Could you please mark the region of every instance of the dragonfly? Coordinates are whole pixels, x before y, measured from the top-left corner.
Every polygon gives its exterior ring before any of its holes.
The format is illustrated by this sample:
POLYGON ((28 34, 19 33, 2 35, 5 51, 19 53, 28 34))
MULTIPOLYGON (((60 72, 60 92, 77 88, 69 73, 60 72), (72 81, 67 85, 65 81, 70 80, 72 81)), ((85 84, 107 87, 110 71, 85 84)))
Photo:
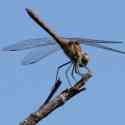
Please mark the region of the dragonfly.
POLYGON ((101 40, 85 38, 77 37, 61 37, 46 25, 46 23, 42 20, 30 9, 26 9, 27 14, 43 29, 52 37, 50 39, 49 37, 43 38, 37 38, 24 40, 16 43, 12 45, 7 46, 3 48, 3 51, 19 51, 23 50, 32 49, 32 51, 27 54, 22 61, 22 64, 25 65, 33 64, 38 62, 44 58, 62 49, 65 54, 69 59, 69 61, 57 67, 56 80, 58 79, 58 75, 61 68, 67 65, 69 65, 65 72, 66 76, 69 82, 68 72, 72 67, 71 74, 72 78, 75 80, 76 80, 74 75, 77 74, 81 76, 83 76, 83 73, 80 72, 80 68, 83 68, 87 70, 87 72, 91 74, 92 73, 88 66, 89 60, 90 60, 89 56, 85 51, 81 49, 81 46, 82 44, 88 46, 99 48, 110 51, 122 54, 125 54, 125 51, 122 51, 105 45, 114 44, 121 44, 124 42, 122 41, 113 41, 101 40))

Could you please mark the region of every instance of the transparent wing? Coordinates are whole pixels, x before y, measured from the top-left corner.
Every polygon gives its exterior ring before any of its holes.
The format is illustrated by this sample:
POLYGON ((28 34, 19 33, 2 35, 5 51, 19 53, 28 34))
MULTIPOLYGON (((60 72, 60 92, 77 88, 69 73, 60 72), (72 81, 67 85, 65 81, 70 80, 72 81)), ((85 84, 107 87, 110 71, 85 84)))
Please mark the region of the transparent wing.
MULTIPOLYGON (((18 51, 27 49, 39 47, 51 45, 56 45, 54 44, 58 45, 57 44, 54 40, 54 39, 47 37, 49 38, 38 38, 23 40, 11 45, 7 46, 2 49, 4 51, 18 51)), ((115 44, 123 43, 120 41, 110 41, 98 40, 83 38, 71 37, 73 38, 63 38, 67 41, 71 41, 69 40, 75 41, 77 40, 78 41, 82 44, 87 44, 85 43, 89 44, 87 43, 91 44, 100 43, 110 44, 108 43, 112 44, 116 43, 115 44)))
MULTIPOLYGON (((35 49, 33 50, 26 56, 24 58, 22 62, 23 65, 26 65, 38 62, 39 61, 45 57, 59 50, 60 48, 58 44, 51 38, 38 38, 34 39, 30 39, 21 41, 9 46, 3 48, 4 51, 16 51, 28 49, 33 48, 35 49)), ((84 44, 85 45, 94 47, 103 49, 119 53, 124 54, 125 54, 125 52, 120 50, 114 49, 107 46, 102 45, 105 44, 120 44, 124 42, 120 41, 109 41, 101 40, 91 39, 83 38, 73 37, 71 38, 63 38, 67 41, 65 42, 70 41, 79 41, 80 44, 84 44)))
POLYGON ((29 39, 20 41, 14 44, 7 46, 2 49, 4 51, 17 51, 33 48, 40 47, 50 45, 54 45, 57 43, 51 38, 36 38, 32 39, 29 39))
MULTIPOLYGON (((23 59, 22 64, 25 65, 31 64, 35 63, 39 61, 45 57, 46 57, 51 54, 59 50, 60 48, 53 39, 45 38, 39 38, 39 42, 40 41, 36 49, 33 51, 32 51, 23 59)), ((102 45, 105 44, 120 44, 124 42, 120 41, 110 41, 100 40, 80 38, 63 38, 67 40, 65 41, 72 41, 70 40, 74 41, 78 40, 80 43, 85 45, 92 46, 94 47, 103 49, 119 53, 125 54, 125 52, 115 49, 114 49, 110 47, 102 45)), ((33 45, 32 48, 35 45, 37 45, 37 44, 31 44, 33 45)))
POLYGON ((124 42, 122 41, 113 41, 99 40, 95 39, 83 38, 75 37, 71 37, 73 38, 66 38, 69 40, 75 41, 79 41, 80 44, 89 44, 87 43, 92 44, 102 43, 107 44, 122 44, 124 42))
POLYGON ((104 49, 109 51, 116 52, 121 54, 125 54, 125 51, 123 51, 109 47, 101 44, 96 44, 98 43, 94 44, 92 44, 86 43, 88 44, 84 44, 86 45, 98 48, 104 49))
POLYGON ((121 41, 109 41, 101 40, 91 39, 77 38, 67 38, 70 40, 79 41, 80 44, 84 44, 85 45, 94 47, 103 49, 115 52, 123 54, 125 54, 125 51, 123 51, 116 49, 103 45, 104 44, 121 44, 125 42, 121 41))
MULTIPOLYGON (((33 48, 45 46, 51 45, 55 45, 55 44, 57 45, 55 41, 51 38, 37 38, 35 39, 36 38, 32 39, 23 40, 14 44, 8 46, 3 48, 3 51, 16 51, 28 49, 33 48)), ((111 43, 109 44, 113 44, 116 43, 114 44, 124 43, 121 41, 111 41, 97 40, 93 39, 81 38, 73 37, 71 38, 63 38, 67 41, 68 39, 68 41, 73 40, 71 41, 76 41, 76 40, 78 41, 82 44, 89 44, 87 43, 91 44, 102 43, 108 44, 111 43)))
POLYGON ((35 63, 48 56, 54 53, 59 50, 61 49, 57 46, 47 46, 47 48, 45 47, 40 48, 42 47, 38 47, 34 49, 26 55, 22 61, 22 65, 26 65, 35 63))

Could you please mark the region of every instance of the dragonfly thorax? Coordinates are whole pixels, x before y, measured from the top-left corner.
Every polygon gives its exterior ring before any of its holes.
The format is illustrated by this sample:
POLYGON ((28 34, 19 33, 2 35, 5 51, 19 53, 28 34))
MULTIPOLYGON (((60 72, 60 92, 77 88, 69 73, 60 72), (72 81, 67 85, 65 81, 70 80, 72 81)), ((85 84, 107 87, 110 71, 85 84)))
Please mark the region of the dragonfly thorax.
POLYGON ((68 44, 68 46, 63 48, 65 53, 66 53, 66 54, 72 61, 73 62, 77 64, 81 67, 82 67, 88 64, 89 60, 89 57, 87 53, 83 52, 78 41, 70 41, 68 44))

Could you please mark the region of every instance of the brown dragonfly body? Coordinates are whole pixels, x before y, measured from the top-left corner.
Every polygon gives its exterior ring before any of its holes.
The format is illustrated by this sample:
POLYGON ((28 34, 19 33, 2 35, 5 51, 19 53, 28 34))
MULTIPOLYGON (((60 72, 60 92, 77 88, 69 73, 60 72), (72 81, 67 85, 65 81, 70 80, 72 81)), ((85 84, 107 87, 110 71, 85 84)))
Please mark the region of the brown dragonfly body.
MULTIPOLYGON (((87 65, 89 61, 89 57, 87 53, 82 51, 80 46, 79 41, 70 41, 67 43, 64 39, 60 37, 54 32, 41 20, 31 11, 33 10, 26 9, 27 12, 30 17, 40 26, 47 32, 48 32, 49 35, 52 36, 52 37, 60 46, 64 52, 70 59, 71 61, 70 60, 67 64, 66 62, 66 65, 70 63, 74 64, 73 65, 73 68, 72 73, 73 79, 75 79, 73 75, 73 73, 74 71, 80 75, 82 75, 79 71, 79 67, 83 67, 87 69, 90 74, 90 71, 88 67, 87 66, 87 65)), ((65 65, 65 64, 64 64, 60 66, 59 69, 65 65)), ((57 74, 56 77, 57 79, 58 72, 57 70, 57 74)))
POLYGON ((63 48, 64 52, 70 59, 71 61, 72 59, 72 61, 75 65, 79 65, 80 67, 85 66, 87 65, 89 61, 89 57, 87 53, 82 50, 81 49, 80 45, 78 41, 74 42, 73 40, 73 42, 71 41, 67 43, 66 43, 63 48))
POLYGON ((8 47, 3 48, 3 50, 8 51, 14 51, 27 49, 32 48, 36 48, 40 51, 34 51, 37 53, 31 53, 24 58, 23 64, 25 65, 35 63, 42 59, 43 58, 55 52, 56 50, 55 48, 55 50, 51 48, 50 49, 46 47, 52 47, 51 45, 53 45, 53 47, 59 46, 64 51, 65 55, 69 57, 70 61, 69 61, 66 63, 61 65, 57 68, 57 72, 56 79, 58 79, 58 74, 60 69, 66 65, 71 64, 67 69, 65 74, 66 74, 67 79, 69 79, 68 76, 68 72, 71 67, 73 67, 72 70, 71 75, 73 79, 75 79, 74 74, 75 73, 81 76, 84 74, 82 73, 80 73, 80 67, 84 67, 90 74, 91 72, 87 66, 87 65, 89 61, 89 57, 87 53, 85 51, 81 50, 80 44, 83 44, 88 46, 92 46, 98 48, 104 49, 110 51, 112 51, 118 53, 125 54, 125 52, 120 50, 116 49, 103 45, 104 44, 118 44, 123 42, 121 41, 109 41, 92 39, 80 38, 77 37, 67 38, 60 37, 54 32, 41 20, 36 15, 32 10, 28 9, 26 9, 26 11, 31 18, 52 37, 54 42, 51 41, 53 40, 39 39, 32 39, 24 41, 21 42, 8 47), (43 50, 43 51, 40 50, 44 49, 43 50), (46 48, 43 47, 45 46, 46 48), (67 41, 68 39, 68 43, 67 41))

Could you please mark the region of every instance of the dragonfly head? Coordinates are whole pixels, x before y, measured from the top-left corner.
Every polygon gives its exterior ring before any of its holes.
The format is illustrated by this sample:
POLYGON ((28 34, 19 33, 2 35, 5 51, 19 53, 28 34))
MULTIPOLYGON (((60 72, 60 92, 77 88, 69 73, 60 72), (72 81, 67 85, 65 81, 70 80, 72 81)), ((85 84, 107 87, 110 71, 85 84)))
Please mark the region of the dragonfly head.
POLYGON ((83 53, 85 54, 82 54, 79 65, 81 67, 83 67, 87 65, 89 61, 89 57, 87 53, 83 53))

